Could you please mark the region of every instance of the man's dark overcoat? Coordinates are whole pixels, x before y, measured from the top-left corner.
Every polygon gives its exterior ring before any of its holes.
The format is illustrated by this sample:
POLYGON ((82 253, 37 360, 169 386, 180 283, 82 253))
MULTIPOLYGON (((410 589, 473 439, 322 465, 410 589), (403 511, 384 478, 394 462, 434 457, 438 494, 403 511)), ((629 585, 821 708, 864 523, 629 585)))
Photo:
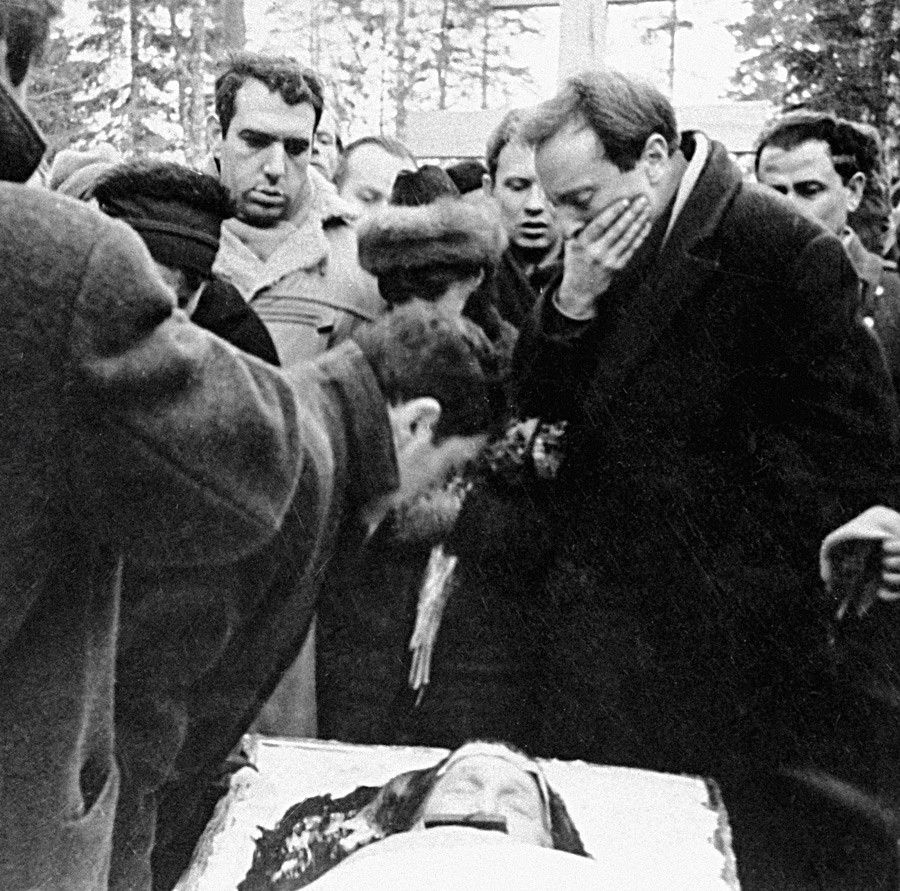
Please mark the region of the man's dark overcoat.
POLYGON ((348 342, 286 371, 302 407, 305 459, 296 492, 281 530, 265 548, 231 566, 152 571, 126 567, 116 705, 117 754, 123 769, 123 804, 116 819, 110 891, 149 891, 157 802, 162 801, 153 860, 153 884, 159 888, 166 874, 175 880, 211 812, 212 784, 220 778, 223 765, 300 651, 315 611, 320 586, 343 562, 352 561, 359 508, 395 490, 399 484, 393 437, 383 394, 368 362, 356 343, 348 342))
MULTIPOLYGON (((536 627, 549 630, 546 650, 548 747, 554 755, 721 775, 753 765, 811 764, 864 767, 852 749, 866 726, 855 702, 843 703, 823 653, 834 605, 826 601, 817 580, 817 550, 824 534, 876 500, 893 503, 888 477, 894 468, 896 409, 876 345, 859 320, 858 283, 839 241, 761 188, 744 182, 722 146, 712 142, 709 156, 663 247, 660 229, 647 239, 659 252, 638 257, 606 294, 593 321, 576 325, 562 318, 548 295, 519 340, 516 363, 526 409, 572 420, 566 465, 546 508, 557 543, 544 585, 535 599, 536 627)), ((695 138, 687 133, 682 148, 689 160, 694 156, 695 138)))
POLYGON ((233 348, 189 322, 163 284, 143 244, 132 230, 77 203, 36 189, 0 184, 0 452, 0 616, 0 889, 90 891, 105 888, 118 780, 113 751, 113 675, 123 554, 144 562, 227 562, 262 544, 277 531, 292 495, 301 459, 296 399, 286 381, 260 361, 241 359, 233 348))

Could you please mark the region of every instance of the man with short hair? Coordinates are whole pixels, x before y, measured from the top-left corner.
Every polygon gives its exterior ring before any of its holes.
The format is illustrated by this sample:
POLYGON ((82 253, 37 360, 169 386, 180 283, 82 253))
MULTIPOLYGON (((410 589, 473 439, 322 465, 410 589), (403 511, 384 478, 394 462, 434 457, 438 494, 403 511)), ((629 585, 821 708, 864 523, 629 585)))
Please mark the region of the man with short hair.
POLYGON ((388 203, 397 174, 404 170, 416 170, 417 161, 407 147, 397 140, 382 136, 363 136, 350 143, 345 149, 338 165, 334 178, 338 193, 353 209, 357 218, 368 216, 383 207, 388 203))
POLYGON ((478 329, 464 319, 449 319, 421 307, 404 307, 355 332, 353 340, 287 372, 307 412, 321 424, 326 435, 317 446, 318 459, 309 463, 281 533, 266 550, 237 565, 228 577, 182 573, 183 597, 196 611, 197 621, 171 630, 163 613, 144 613, 145 623, 132 623, 122 649, 143 648, 145 659, 135 659, 122 669, 131 694, 127 707, 136 718, 130 723, 129 768, 141 781, 143 796, 129 825, 116 826, 123 862, 121 888, 133 891, 142 884, 123 879, 142 867, 128 850, 147 844, 147 813, 161 800, 153 862, 154 880, 166 888, 164 877, 176 879, 211 813, 210 791, 228 757, 288 670, 306 636, 320 589, 347 592, 336 580, 372 557, 364 546, 389 513, 436 487, 478 451, 505 408, 498 396, 493 351, 478 329), (201 618, 214 598, 228 603, 229 630, 217 635, 201 618), (153 726, 163 730, 169 743, 161 745, 159 731, 147 732, 153 726), (155 658, 148 659, 147 641, 162 641, 150 648, 155 658))
POLYGON ((179 306, 197 325, 211 331, 239 348, 274 365, 280 364, 272 339, 260 319, 232 285, 213 275, 212 266, 219 247, 222 222, 233 215, 233 204, 227 191, 215 178, 172 162, 140 160, 112 166, 91 189, 91 195, 105 214, 128 223, 143 239, 163 278, 176 294, 179 306))
POLYGON ((323 107, 322 88, 317 76, 292 59, 241 53, 233 56, 216 81, 216 116, 211 125, 211 140, 221 179, 236 204, 237 216, 223 225, 221 245, 213 271, 234 285, 267 326, 285 367, 315 356, 347 338, 357 324, 377 318, 385 309, 373 281, 356 263, 356 240, 345 209, 319 175, 309 170, 311 152, 323 107))
POLYGON ((896 390, 900 391, 900 278, 895 264, 865 249, 859 235, 849 226, 849 218, 860 207, 869 179, 877 174, 880 146, 877 135, 854 123, 826 113, 798 111, 780 117, 760 135, 755 156, 755 172, 758 180, 781 194, 803 215, 820 223, 840 238, 859 278, 865 318, 880 340, 896 390))
POLYGON ((503 317, 516 327, 520 327, 530 313, 542 289, 559 273, 562 241, 557 230, 552 211, 535 172, 533 147, 525 143, 521 136, 522 110, 513 110, 506 115, 488 141, 486 156, 487 172, 483 179, 483 192, 495 201, 500 210, 509 243, 496 273, 493 302, 503 317))
POLYGON ((150 565, 222 565, 264 545, 279 529, 294 492, 310 427, 284 377, 191 324, 160 277, 144 245, 132 230, 89 207, 45 190, 20 186, 39 164, 45 143, 21 105, 30 61, 39 54, 59 5, 48 0, 0 0, 0 180, 0 276, 3 310, 0 356, 0 415, 2 423, 0 578, 0 885, 5 891, 96 891, 106 887, 119 782, 113 747, 114 672, 123 559, 150 565))
POLYGON ((563 464, 556 484, 545 492, 548 528, 556 539, 543 589, 532 600, 546 630, 545 748, 555 755, 712 776, 721 784, 732 827, 743 888, 888 888, 895 870, 893 841, 864 821, 786 777, 809 771, 836 779, 828 788, 878 788, 872 707, 828 661, 823 644, 835 607, 821 595, 816 571, 819 545, 826 533, 873 503, 896 504, 897 408, 876 343, 857 316, 857 281, 838 239, 790 210, 766 189, 743 181, 724 147, 695 132, 679 135, 671 103, 654 87, 605 69, 575 76, 530 116, 524 135, 535 147, 536 170, 567 241, 562 281, 547 292, 516 347, 521 399, 529 412, 570 421, 563 464))
POLYGON ((339 123, 332 109, 326 105, 316 130, 311 153, 310 166, 318 171, 329 182, 333 182, 334 176, 343 151, 343 145, 339 128, 339 123))

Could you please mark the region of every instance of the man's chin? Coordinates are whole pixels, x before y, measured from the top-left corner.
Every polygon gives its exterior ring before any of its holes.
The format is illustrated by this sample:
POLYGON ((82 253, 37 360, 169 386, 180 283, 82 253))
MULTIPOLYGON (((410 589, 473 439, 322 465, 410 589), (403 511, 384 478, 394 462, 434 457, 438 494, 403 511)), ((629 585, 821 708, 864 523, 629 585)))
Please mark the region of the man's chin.
POLYGON ((539 234, 520 233, 513 239, 513 243, 518 249, 528 251, 548 250, 551 247, 553 240, 549 232, 543 232, 539 234))
POLYGON ((262 228, 275 226, 287 217, 286 206, 263 205, 250 202, 245 205, 240 215, 242 221, 250 225, 262 228))

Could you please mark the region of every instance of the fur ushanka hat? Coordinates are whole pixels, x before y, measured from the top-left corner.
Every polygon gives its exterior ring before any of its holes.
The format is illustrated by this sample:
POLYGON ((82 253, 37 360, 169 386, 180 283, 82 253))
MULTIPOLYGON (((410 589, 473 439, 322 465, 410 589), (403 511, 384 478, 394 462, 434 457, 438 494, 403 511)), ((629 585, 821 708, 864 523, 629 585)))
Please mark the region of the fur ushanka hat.
POLYGON ((418 206, 387 206, 358 226, 359 262, 365 270, 376 276, 383 276, 399 269, 409 270, 432 266, 473 266, 496 265, 506 245, 506 238, 497 212, 488 204, 472 204, 452 196, 438 198, 431 203, 418 206))

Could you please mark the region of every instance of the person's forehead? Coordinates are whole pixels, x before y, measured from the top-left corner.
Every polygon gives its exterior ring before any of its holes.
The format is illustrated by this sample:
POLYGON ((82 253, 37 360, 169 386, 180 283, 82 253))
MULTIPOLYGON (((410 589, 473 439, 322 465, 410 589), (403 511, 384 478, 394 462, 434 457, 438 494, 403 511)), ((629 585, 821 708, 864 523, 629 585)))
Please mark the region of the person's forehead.
POLYGON ((499 182, 507 178, 513 178, 534 179, 536 175, 535 168, 535 153, 534 148, 518 140, 507 142, 497 157, 496 180, 499 182))
POLYGON ((490 779, 494 781, 507 782, 522 788, 523 791, 533 792, 539 797, 539 791, 538 786, 533 776, 503 758, 484 755, 473 755, 464 758, 460 761, 450 766, 444 776, 448 778, 464 779, 469 778, 490 779))
POLYGON ((363 182, 382 185, 386 183, 388 191, 397 175, 401 170, 410 169, 414 166, 408 159, 398 157, 373 144, 366 144, 354 150, 347 161, 348 171, 348 179, 356 183, 363 182))
POLYGON ((766 146, 760 154, 759 172, 762 178, 778 176, 795 181, 812 179, 831 180, 838 178, 828 144, 821 140, 810 140, 788 149, 773 145, 766 146))
POLYGON ((542 185, 552 198, 578 191, 583 188, 603 188, 623 173, 607 157, 603 146, 596 134, 588 127, 580 125, 568 125, 537 148, 535 156, 536 166, 542 185))
POLYGON ((288 104, 277 91, 271 91, 263 82, 249 78, 238 90, 235 100, 235 113, 229 129, 252 129, 278 136, 288 135, 307 136, 311 133, 315 120, 315 112, 310 102, 303 102, 293 105, 288 104))
POLYGON ((579 117, 569 118, 553 135, 537 146, 535 158, 539 159, 552 153, 585 156, 597 161, 605 160, 606 156, 605 148, 596 133, 588 123, 579 117))

